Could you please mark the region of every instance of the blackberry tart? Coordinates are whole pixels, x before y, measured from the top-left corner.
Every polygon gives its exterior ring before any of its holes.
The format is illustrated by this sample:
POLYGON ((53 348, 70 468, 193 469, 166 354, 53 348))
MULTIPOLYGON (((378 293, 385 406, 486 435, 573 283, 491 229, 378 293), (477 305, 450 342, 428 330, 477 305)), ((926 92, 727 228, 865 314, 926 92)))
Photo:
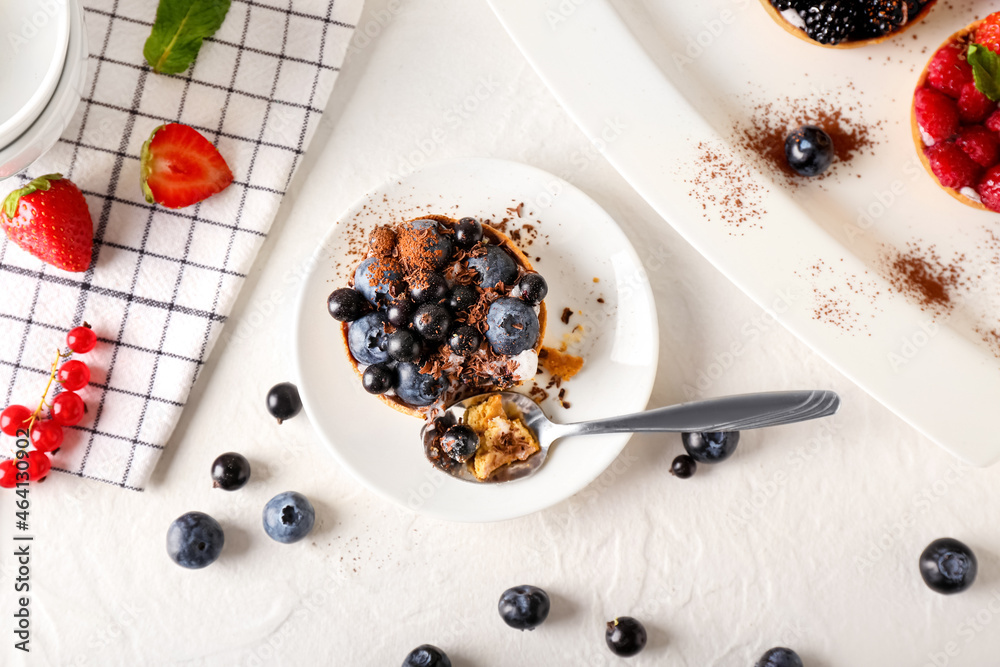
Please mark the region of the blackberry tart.
POLYGON ((923 19, 937 0, 760 0, 769 14, 786 31, 807 42, 830 48, 854 48, 881 42, 903 31, 923 19))
POLYGON ((471 218, 455 219, 434 215, 376 228, 369 238, 365 257, 355 268, 349 287, 333 290, 328 299, 329 314, 341 322, 341 333, 349 360, 364 389, 398 411, 418 418, 431 418, 444 407, 473 395, 511 388, 535 376, 546 325, 545 284, 528 259, 507 235, 490 225, 471 218))

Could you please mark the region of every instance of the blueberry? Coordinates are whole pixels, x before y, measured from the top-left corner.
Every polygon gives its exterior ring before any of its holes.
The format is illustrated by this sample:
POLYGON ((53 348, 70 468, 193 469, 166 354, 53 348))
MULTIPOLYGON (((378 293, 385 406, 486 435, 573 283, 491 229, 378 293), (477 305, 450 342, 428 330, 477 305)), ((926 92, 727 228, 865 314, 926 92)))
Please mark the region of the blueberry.
POLYGON ((547 295, 548 291, 547 283, 543 277, 537 273, 526 273, 520 280, 518 284, 520 289, 519 297, 527 303, 534 306, 540 304, 547 295))
POLYGON ((359 364, 368 365, 385 361, 389 358, 385 348, 385 340, 386 336, 385 327, 385 316, 379 312, 372 312, 350 324, 348 330, 348 343, 351 354, 359 364))
POLYGON ((671 474, 680 479, 686 479, 691 477, 696 471, 697 467, 697 463, 691 456, 685 455, 678 455, 673 461, 671 467, 671 474))
POLYGON ((736 431, 726 432, 682 433, 682 443, 688 454, 695 462, 712 464, 720 462, 730 457, 735 451, 741 435, 736 431))
POLYGON ((410 652, 402 664, 402 667, 451 667, 452 663, 446 654, 440 649, 432 645, 426 644, 418 647, 410 652))
POLYGON ((411 406, 420 407, 432 404, 441 394, 444 390, 445 386, 441 380, 429 374, 421 373, 418 365, 411 363, 401 363, 397 366, 398 380, 395 392, 399 398, 411 406))
POLYGON ((280 424, 284 421, 295 417, 302 410, 302 403, 296 386, 288 382, 275 385, 268 391, 266 402, 268 411, 280 424))
POLYGON ((479 348, 482 342, 482 337, 476 328, 470 326, 464 325, 458 327, 451 332, 448 341, 450 347, 457 355, 466 356, 472 354, 479 348))
POLYGON ((219 523, 212 517, 201 512, 189 512, 175 519, 168 528, 166 544, 168 555, 176 564, 189 569, 199 569, 208 566, 218 558, 224 545, 224 533, 219 523))
POLYGON ((462 424, 449 427, 442 436, 440 442, 441 449, 451 458, 460 462, 466 462, 476 453, 479 443, 479 437, 471 427, 462 424))
POLYGON ((642 623, 631 617, 623 616, 616 618, 613 622, 608 622, 605 636, 607 645, 614 654, 620 657, 633 657, 643 650, 647 642, 647 633, 642 623))
POLYGON ((248 482, 251 472, 249 461, 240 454, 231 452, 223 454, 216 458, 212 465, 211 472, 214 488, 220 488, 227 491, 232 491, 242 488, 248 482))
POLYGON ((277 495, 268 502, 263 511, 263 524, 265 532, 276 541, 287 544, 296 542, 304 538, 311 530, 315 521, 315 511, 309 500, 300 493, 289 491, 277 495))
POLYGON ((449 290, 447 282, 443 275, 434 271, 421 270, 414 273, 410 280, 410 294, 413 302, 420 304, 429 302, 436 303, 445 298, 448 294, 449 290))
POLYGON ((386 317, 390 324, 398 328, 409 328, 412 322, 412 318, 417 306, 407 297, 401 297, 392 301, 386 308, 386 317))
POLYGON ((519 299, 508 297, 493 301, 488 312, 486 337, 496 353, 508 356, 516 355, 535 346, 539 336, 539 323, 538 318, 532 307, 519 299))
POLYGON ((354 288, 358 291, 371 303, 387 302, 396 294, 402 294, 405 289, 404 276, 403 270, 399 262, 390 258, 372 257, 361 262, 355 270, 354 283, 354 288))
POLYGON ((803 663, 801 659, 795 651, 791 649, 782 647, 775 647, 765 652, 755 664, 755 667, 803 667, 803 663))
POLYGON ((453 249, 451 238, 438 232, 438 224, 434 220, 422 219, 405 223, 398 246, 399 258, 411 268, 416 268, 440 270, 447 264, 451 257, 453 249), (423 232, 428 229, 430 233, 423 232))
POLYGON ((368 393, 378 395, 383 394, 393 387, 396 381, 396 371, 386 363, 379 363, 368 366, 362 375, 362 383, 363 387, 368 393))
POLYGON ((479 274, 479 286, 485 289, 496 289, 501 283, 508 286, 513 285, 518 279, 518 267, 512 257, 502 248, 491 245, 486 247, 486 254, 480 257, 473 257, 468 260, 468 266, 479 274))
POLYGON ((978 567, 977 559, 971 549, 963 543, 952 538, 940 538, 930 543, 920 556, 919 565, 921 574, 928 587, 941 594, 952 594, 961 592, 969 588, 976 578, 978 567))
POLYGON ((527 585, 523 585, 508 589, 501 596, 498 607, 500 615, 506 624, 513 628, 523 630, 532 630, 544 622, 550 612, 550 601, 546 592, 538 587, 527 585))
POLYGON ((458 246, 464 249, 468 249, 480 242, 483 238, 483 228, 480 222, 474 218, 466 217, 459 220, 455 228, 455 241, 458 246))
POLYGON ((347 288, 340 288, 332 292, 328 298, 328 310, 331 316, 338 321, 349 322, 356 320, 366 312, 368 304, 364 296, 355 289, 347 288))
POLYGON ((386 351, 391 359, 402 362, 409 362, 414 361, 421 355, 423 346, 418 336, 409 331, 404 329, 400 329, 388 335, 386 346, 386 351))
POLYGON ((800 175, 810 177, 819 175, 828 169, 834 160, 834 147, 831 137, 819 127, 806 125, 793 130, 785 140, 785 153, 789 166, 800 175))
POLYGON ((456 285, 452 289, 447 302, 448 307, 455 313, 464 312, 475 306, 479 299, 479 293, 476 288, 469 285, 456 285))
POLYGON ((441 341, 446 338, 451 324, 451 317, 446 309, 440 305, 430 304, 423 304, 417 308, 413 318, 413 324, 416 331, 424 338, 431 341, 441 341))

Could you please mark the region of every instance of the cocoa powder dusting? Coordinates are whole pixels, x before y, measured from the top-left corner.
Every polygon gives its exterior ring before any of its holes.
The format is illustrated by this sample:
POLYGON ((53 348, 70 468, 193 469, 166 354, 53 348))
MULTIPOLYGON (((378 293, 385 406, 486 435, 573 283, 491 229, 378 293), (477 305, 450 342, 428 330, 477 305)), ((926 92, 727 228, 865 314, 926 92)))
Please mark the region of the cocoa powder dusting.
POLYGON ((965 258, 964 254, 957 256, 952 262, 946 263, 939 257, 933 245, 923 250, 914 244, 909 244, 907 252, 894 251, 888 255, 887 260, 890 281, 896 290, 917 301, 922 308, 937 311, 948 311, 952 309, 954 291, 965 286, 966 281, 963 273, 962 264, 965 258))
POLYGON ((858 155, 873 147, 872 129, 860 119, 860 109, 855 105, 837 104, 824 99, 786 99, 780 102, 767 101, 752 107, 750 119, 736 121, 732 127, 738 148, 762 159, 770 172, 781 174, 790 186, 796 186, 807 182, 821 180, 836 172, 839 166, 849 162, 858 155), (818 126, 830 135, 834 145, 835 159, 830 169, 817 176, 808 178, 798 175, 788 164, 785 155, 785 140, 790 131, 802 125, 818 126))
MULTIPOLYGON (((704 142, 698 142, 699 155, 696 176, 684 181, 692 186, 688 192, 701 206, 704 218, 709 221, 720 220, 730 228, 759 228, 759 220, 766 212, 762 205, 762 193, 768 191, 757 182, 747 164, 724 147, 715 147, 704 142)), ((730 230, 732 236, 737 234, 730 230)))

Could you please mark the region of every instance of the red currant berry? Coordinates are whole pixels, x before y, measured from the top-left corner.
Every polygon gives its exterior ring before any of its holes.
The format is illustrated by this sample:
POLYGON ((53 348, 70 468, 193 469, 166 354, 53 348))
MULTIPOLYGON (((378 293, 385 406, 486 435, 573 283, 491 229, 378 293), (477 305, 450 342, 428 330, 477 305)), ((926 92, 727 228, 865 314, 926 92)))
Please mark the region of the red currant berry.
POLYGON ((96 334, 92 329, 87 326, 81 326, 75 328, 68 332, 67 337, 67 342, 69 349, 76 353, 83 354, 90 352, 96 346, 97 338, 96 334))
POLYGON ((63 426, 73 426, 79 423, 83 418, 85 411, 84 402, 80 396, 73 392, 65 391, 57 395, 53 400, 51 411, 52 419, 57 423, 63 426))
POLYGON ((3 410, 0 414, 0 429, 4 433, 11 436, 17 436, 18 430, 26 429, 33 413, 27 407, 19 405, 12 405, 3 410))
POLYGON ((15 460, 11 459, 0 462, 0 488, 14 488, 16 485, 16 474, 17 472, 15 460))
POLYGON ((61 426, 56 422, 52 420, 36 421, 31 430, 31 440, 36 450, 43 452, 51 452, 57 449, 62 445, 64 434, 61 426))
POLYGON ((84 362, 77 360, 71 360, 62 364, 58 371, 57 378, 64 388, 70 391, 77 391, 87 386, 90 380, 90 369, 84 362))
POLYGON ((51 468, 51 461, 47 453, 33 450, 27 453, 28 470, 27 470, 29 482, 40 482, 47 476, 51 468))

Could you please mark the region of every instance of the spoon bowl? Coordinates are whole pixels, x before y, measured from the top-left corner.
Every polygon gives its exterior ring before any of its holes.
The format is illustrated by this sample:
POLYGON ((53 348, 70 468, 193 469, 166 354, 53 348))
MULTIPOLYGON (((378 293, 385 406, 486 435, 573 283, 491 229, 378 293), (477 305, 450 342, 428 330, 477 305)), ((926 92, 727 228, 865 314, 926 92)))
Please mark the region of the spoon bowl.
POLYGON ((534 434, 541 449, 525 460, 511 463, 498 469, 485 480, 478 479, 473 473, 469 464, 452 460, 437 447, 438 438, 448 426, 463 423, 466 410, 494 394, 479 395, 457 402, 446 409, 442 416, 425 424, 420 434, 426 456, 435 467, 458 479, 477 484, 493 484, 509 482, 531 476, 544 464, 551 446, 557 440, 569 436, 627 432, 711 432, 748 430, 815 419, 835 414, 840 406, 839 396, 831 390, 769 392, 731 396, 669 406, 633 414, 586 422, 559 424, 550 421, 540 406, 527 396, 516 392, 498 392, 506 411, 519 417, 534 434))

